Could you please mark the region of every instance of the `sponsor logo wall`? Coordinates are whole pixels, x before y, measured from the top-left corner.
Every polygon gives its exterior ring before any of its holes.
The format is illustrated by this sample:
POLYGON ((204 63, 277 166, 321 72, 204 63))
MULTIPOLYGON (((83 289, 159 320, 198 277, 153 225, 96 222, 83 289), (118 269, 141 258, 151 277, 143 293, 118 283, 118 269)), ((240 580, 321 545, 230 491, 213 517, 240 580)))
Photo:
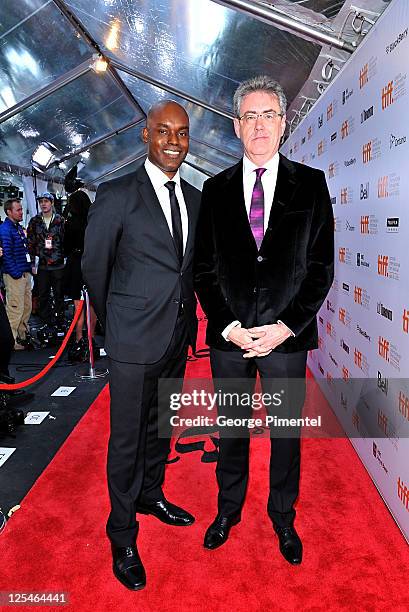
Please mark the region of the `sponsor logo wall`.
POLYGON ((409 539, 409 170, 409 63, 409 1, 394 0, 340 73, 281 149, 283 154, 294 160, 324 170, 331 197, 335 220, 335 280, 318 316, 319 349, 310 354, 309 365, 404 534, 409 539))

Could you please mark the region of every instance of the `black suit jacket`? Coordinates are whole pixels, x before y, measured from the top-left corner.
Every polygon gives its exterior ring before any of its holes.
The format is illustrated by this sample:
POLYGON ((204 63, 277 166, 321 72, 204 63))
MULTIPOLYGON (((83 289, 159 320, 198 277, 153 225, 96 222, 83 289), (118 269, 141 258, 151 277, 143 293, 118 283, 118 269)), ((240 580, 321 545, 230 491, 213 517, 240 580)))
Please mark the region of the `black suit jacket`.
POLYGON ((318 339, 316 315, 327 294, 333 279, 334 245, 334 223, 330 198, 323 172, 289 160, 280 154, 276 188, 267 230, 258 252, 246 211, 243 190, 243 161, 205 182, 202 194, 202 203, 196 238, 194 271, 196 292, 208 318, 207 343, 211 346, 226 350, 239 350, 231 343, 224 340, 221 333, 228 324, 237 319, 246 327, 274 323, 281 319, 295 334, 274 350, 285 353, 316 348, 318 339))
POLYGON ((86 233, 82 268, 84 279, 89 291, 90 298, 99 319, 106 331, 105 348, 110 357, 118 361, 147 364, 156 362, 163 356, 169 344, 175 327, 180 301, 183 300, 191 344, 195 344, 197 330, 196 307, 192 273, 194 237, 200 204, 200 192, 185 181, 180 181, 188 213, 188 237, 182 265, 180 266, 171 234, 165 217, 145 168, 141 166, 136 172, 101 184, 98 189, 95 202, 90 208, 86 233))

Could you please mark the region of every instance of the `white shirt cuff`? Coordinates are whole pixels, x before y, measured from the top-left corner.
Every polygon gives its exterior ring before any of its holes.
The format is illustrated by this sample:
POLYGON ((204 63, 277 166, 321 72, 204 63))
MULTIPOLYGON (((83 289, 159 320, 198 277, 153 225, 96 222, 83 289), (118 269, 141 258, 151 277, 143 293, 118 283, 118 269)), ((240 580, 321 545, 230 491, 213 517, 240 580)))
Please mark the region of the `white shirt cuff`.
POLYGON ((295 333, 282 321, 281 320, 277 320, 277 323, 284 325, 290 332, 293 337, 295 337, 295 333))
POLYGON ((241 322, 236 320, 231 323, 223 330, 222 335, 224 339, 228 342, 230 341, 227 336, 234 327, 241 327, 241 322))

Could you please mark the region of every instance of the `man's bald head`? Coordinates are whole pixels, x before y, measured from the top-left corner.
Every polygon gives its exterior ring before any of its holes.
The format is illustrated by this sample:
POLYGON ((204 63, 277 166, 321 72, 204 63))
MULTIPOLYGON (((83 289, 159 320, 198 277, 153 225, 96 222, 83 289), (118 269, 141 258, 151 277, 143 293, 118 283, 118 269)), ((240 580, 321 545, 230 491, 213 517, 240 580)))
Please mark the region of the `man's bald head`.
POLYGON ((149 111, 147 117, 147 125, 143 130, 142 134, 143 140, 148 146, 148 159, 163 171, 169 178, 173 178, 186 156, 188 151, 189 143, 189 118, 184 108, 176 102, 171 100, 163 100, 152 106, 149 111))

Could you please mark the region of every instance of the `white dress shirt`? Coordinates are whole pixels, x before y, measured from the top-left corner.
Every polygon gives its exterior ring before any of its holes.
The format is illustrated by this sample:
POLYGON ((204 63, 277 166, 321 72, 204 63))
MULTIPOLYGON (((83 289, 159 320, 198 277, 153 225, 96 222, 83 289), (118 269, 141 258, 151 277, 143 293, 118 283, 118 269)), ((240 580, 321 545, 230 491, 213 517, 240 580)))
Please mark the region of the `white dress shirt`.
POLYGON ((186 205, 181 187, 181 182, 179 170, 172 179, 171 179, 147 158, 144 165, 147 173, 154 189, 166 219, 170 232, 173 238, 173 233, 169 190, 164 184, 171 180, 175 183, 175 192, 179 205, 181 218, 183 241, 183 253, 185 251, 188 233, 188 215, 186 205))
MULTIPOLYGON (((278 151, 269 161, 260 166, 255 165, 245 154, 243 158, 243 187, 245 204, 248 217, 250 216, 250 211, 252 195, 256 179, 255 169, 262 167, 266 169, 261 178, 264 194, 264 234, 267 229, 276 186, 278 172, 279 156, 278 151)), ((234 327, 241 326, 240 321, 236 320, 231 323, 223 330, 222 335, 224 339, 228 341, 227 336, 234 327)), ((283 324, 282 320, 277 322, 283 324)), ((290 330, 292 335, 296 335, 290 330)))

